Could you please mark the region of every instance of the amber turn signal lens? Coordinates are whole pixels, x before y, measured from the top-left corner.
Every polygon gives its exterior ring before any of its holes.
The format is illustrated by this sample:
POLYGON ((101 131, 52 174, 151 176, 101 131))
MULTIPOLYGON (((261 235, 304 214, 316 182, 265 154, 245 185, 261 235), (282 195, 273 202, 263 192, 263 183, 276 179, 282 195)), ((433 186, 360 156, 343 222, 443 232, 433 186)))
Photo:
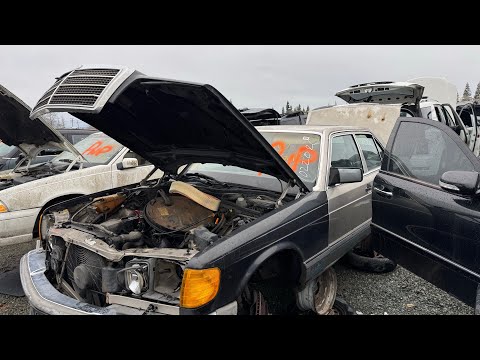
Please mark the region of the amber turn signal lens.
POLYGON ((2 203, 0 201, 0 213, 8 212, 8 208, 2 203))
POLYGON ((197 308, 209 302, 214 299, 218 292, 220 283, 220 269, 216 268, 211 268, 209 269, 203 269, 199 270, 195 269, 186 269, 184 272, 181 289, 180 298, 180 306, 186 308, 197 308))

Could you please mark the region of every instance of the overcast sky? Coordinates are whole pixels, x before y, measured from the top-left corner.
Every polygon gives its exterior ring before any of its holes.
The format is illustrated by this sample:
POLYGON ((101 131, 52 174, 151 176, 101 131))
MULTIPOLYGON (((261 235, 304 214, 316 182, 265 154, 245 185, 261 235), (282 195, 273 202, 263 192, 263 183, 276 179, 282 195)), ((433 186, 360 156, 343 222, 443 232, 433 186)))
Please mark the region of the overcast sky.
POLYGON ((0 46, 0 82, 32 107, 53 82, 55 77, 82 64, 114 64, 130 66, 148 75, 211 84, 220 91, 238 107, 273 107, 279 111, 288 99, 291 104, 315 107, 335 102, 335 92, 356 83, 387 80, 400 81, 423 76, 445 77, 456 85, 461 95, 468 81, 473 93, 480 79, 480 46, 322 46, 270 46, 266 45, 244 46, 237 45, 225 46, 159 46, 51 46, 0 46))

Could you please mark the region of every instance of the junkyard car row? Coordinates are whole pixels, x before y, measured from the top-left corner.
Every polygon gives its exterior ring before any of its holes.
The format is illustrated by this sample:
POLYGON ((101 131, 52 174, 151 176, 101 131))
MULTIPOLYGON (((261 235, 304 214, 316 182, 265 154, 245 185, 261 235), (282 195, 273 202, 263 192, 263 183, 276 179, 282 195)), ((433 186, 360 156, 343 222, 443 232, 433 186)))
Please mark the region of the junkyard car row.
POLYGON ((468 118, 444 99, 422 101, 423 86, 413 83, 372 83, 353 86, 336 94, 350 104, 314 109, 306 119, 292 117, 299 125, 277 125, 285 123, 273 109, 237 109, 212 86, 151 77, 125 67, 80 67, 61 76, 31 110, 6 89, 2 89, 0 136, 5 145, 18 147, 25 155, 14 169, 0 173, 0 242, 13 243, 38 237, 37 248, 24 255, 20 264, 21 282, 34 314, 262 314, 290 312, 332 313, 335 306, 336 278, 332 265, 345 255, 361 248, 370 254, 366 261, 395 261, 474 307, 480 275, 477 256, 479 208, 476 195, 479 190, 477 124, 474 104, 468 118), (73 145, 58 132, 45 124, 41 117, 48 113, 58 113, 78 118, 99 130, 73 145), (32 164, 37 154, 53 146, 65 150, 46 162, 32 164), (9 131, 20 122, 23 132, 9 131))

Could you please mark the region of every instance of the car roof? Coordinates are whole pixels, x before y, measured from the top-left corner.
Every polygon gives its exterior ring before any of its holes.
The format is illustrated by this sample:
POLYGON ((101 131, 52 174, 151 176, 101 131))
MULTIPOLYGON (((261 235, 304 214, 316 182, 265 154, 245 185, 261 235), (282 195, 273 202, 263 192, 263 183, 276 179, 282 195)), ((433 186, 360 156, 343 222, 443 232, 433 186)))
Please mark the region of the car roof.
POLYGON ((260 132, 265 131, 287 131, 298 132, 306 132, 321 133, 328 136, 330 133, 342 131, 358 131, 372 133, 370 129, 364 127, 333 125, 319 126, 321 125, 274 125, 272 126, 259 126, 255 128, 260 132))

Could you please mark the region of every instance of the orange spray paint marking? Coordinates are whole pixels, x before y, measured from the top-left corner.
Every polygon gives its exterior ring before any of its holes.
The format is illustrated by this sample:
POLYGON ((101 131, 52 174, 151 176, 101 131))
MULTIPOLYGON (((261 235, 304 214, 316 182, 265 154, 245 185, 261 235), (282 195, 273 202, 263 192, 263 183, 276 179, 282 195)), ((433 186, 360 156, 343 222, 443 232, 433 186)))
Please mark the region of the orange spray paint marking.
MULTIPOLYGON (((286 145, 284 141, 279 140, 272 143, 271 146, 278 152, 291 168, 295 171, 297 170, 299 164, 300 164, 305 153, 307 153, 311 156, 305 157, 309 163, 316 161, 318 158, 318 152, 306 146, 301 146, 296 152, 289 155, 282 156, 286 149, 286 145)), ((259 171, 256 175, 260 176, 263 174, 259 171)))
POLYGON ((88 148, 81 154, 84 155, 89 155, 98 156, 101 154, 106 153, 112 150, 114 148, 110 145, 102 146, 103 142, 103 141, 98 140, 100 141, 97 141, 88 148))

